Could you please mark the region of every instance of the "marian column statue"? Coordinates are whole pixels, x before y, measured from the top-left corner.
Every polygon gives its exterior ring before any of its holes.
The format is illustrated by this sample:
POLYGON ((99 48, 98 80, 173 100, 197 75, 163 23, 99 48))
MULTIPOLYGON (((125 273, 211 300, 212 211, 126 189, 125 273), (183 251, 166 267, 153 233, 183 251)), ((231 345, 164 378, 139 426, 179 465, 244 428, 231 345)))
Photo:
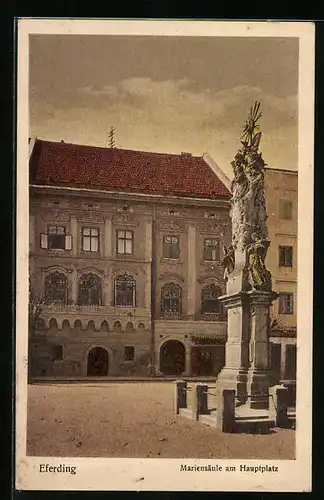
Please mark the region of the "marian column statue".
POLYGON ((259 121, 262 115, 260 111, 260 103, 256 102, 251 108, 241 138, 241 145, 232 162, 234 176, 231 187, 232 195, 231 202, 232 242, 229 248, 224 248, 224 278, 227 284, 227 294, 219 298, 228 313, 226 352, 226 365, 218 376, 217 385, 220 397, 224 389, 235 389, 236 399, 242 404, 248 404, 252 408, 266 408, 268 404, 269 372, 268 359, 269 340, 268 335, 269 313, 272 302, 277 298, 277 294, 272 291, 271 272, 266 268, 265 261, 269 245, 267 227, 267 219, 264 187, 265 163, 259 150, 261 135, 259 128, 259 121))
MULTIPOLYGON (((232 252, 244 254, 246 260, 243 264, 246 269, 246 288, 266 290, 271 290, 271 276, 265 266, 265 259, 269 244, 267 240, 267 219, 264 186, 264 171, 265 163, 259 150, 261 138, 258 123, 262 115, 260 111, 260 103, 256 102, 251 108, 241 138, 241 146, 231 163, 234 173, 234 177, 231 186, 232 195, 231 202, 232 235, 232 252)), ((231 270, 227 268, 228 254, 226 254, 223 262, 225 269, 225 274, 227 278, 234 270, 234 266, 231 270)))

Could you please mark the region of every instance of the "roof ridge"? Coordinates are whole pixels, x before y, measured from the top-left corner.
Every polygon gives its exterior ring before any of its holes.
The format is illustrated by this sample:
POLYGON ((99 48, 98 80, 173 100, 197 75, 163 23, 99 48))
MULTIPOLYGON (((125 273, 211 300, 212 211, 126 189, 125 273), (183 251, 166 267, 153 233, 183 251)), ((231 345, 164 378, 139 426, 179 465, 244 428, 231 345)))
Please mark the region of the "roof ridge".
POLYGON ((108 146, 99 146, 95 145, 83 144, 61 141, 54 141, 41 139, 37 137, 36 142, 51 144, 56 145, 74 146, 82 148, 90 148, 104 150, 108 150, 113 149, 117 151, 122 151, 135 153, 139 153, 147 155, 153 155, 182 157, 200 159, 204 159, 202 154, 197 156, 190 153, 173 153, 159 152, 139 150, 135 149, 121 148, 116 147, 112 148, 108 146))

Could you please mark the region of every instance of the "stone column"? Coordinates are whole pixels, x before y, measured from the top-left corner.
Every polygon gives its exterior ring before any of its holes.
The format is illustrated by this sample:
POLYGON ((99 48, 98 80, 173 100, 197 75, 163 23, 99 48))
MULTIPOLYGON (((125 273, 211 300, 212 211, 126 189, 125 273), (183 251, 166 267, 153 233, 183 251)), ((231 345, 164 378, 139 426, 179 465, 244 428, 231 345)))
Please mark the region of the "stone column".
POLYGON ((145 223, 145 244, 144 255, 145 261, 150 262, 151 262, 152 258, 152 220, 146 220, 145 223))
POLYGON ((190 346, 185 346, 185 371, 181 374, 184 376, 188 376, 190 375, 191 363, 191 350, 190 346))
POLYGON ((74 215, 71 216, 70 226, 72 241, 72 255, 76 257, 79 253, 78 251, 80 243, 78 236, 78 224, 77 217, 74 215))
POLYGON ((196 231, 195 227, 190 225, 188 228, 188 319, 194 319, 196 310, 196 231))
POLYGON ((103 238, 104 236, 104 258, 108 258, 112 256, 112 237, 113 239, 112 230, 112 224, 111 219, 107 218, 104 223, 104 233, 103 238))
POLYGON ((105 273, 103 280, 103 305, 106 306, 111 306, 112 304, 112 290, 113 284, 109 275, 105 273))
POLYGON ((280 382, 281 382, 285 379, 286 363, 286 343, 281 343, 281 352, 280 371, 280 382))
POLYGON ((144 258, 146 263, 145 276, 145 291, 144 304, 146 309, 151 309, 151 273, 152 251, 152 220, 145 220, 145 241, 144 258))
POLYGON ((78 276, 77 271, 74 267, 72 274, 71 275, 72 284, 71 282, 71 300, 73 305, 77 304, 78 298, 78 276))

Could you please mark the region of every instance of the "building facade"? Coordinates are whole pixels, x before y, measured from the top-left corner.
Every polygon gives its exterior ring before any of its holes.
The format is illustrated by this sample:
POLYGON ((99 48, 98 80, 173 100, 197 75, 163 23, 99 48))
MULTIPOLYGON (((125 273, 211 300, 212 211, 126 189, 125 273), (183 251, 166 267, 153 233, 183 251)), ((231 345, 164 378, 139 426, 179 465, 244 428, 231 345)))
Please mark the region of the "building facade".
POLYGON ((268 231, 271 244, 268 251, 267 260, 267 266, 271 270, 273 278, 273 290, 279 294, 278 300, 273 303, 273 324, 271 330, 271 363, 273 377, 278 380, 296 380, 296 369, 297 317, 297 257, 298 203, 298 173, 295 171, 267 168, 265 178, 265 187, 268 217, 268 231))
MULTIPOLYGON (((187 153, 171 155, 47 142, 39 139, 30 141, 30 223, 29 231, 30 284, 34 294, 42 303, 42 313, 29 338, 31 372, 34 377, 47 376, 67 377, 104 376, 188 375, 199 376, 217 375, 225 363, 226 314, 217 298, 226 291, 221 263, 224 247, 231 243, 230 202, 230 181, 209 156, 194 157, 187 153)), ((296 172, 266 168, 265 182, 270 246, 267 257, 267 266, 272 274, 273 288, 280 296, 274 303, 270 336, 270 365, 274 382, 296 379, 297 246, 297 199, 298 177, 296 172)))
POLYGON ((176 155, 159 154, 49 142, 36 139, 30 141, 30 225, 29 229, 30 285, 34 295, 42 302, 42 311, 35 328, 30 333, 30 363, 32 376, 80 377, 85 376, 144 376, 153 372, 158 375, 216 375, 224 364, 226 333, 226 316, 217 297, 226 292, 221 261, 224 247, 232 241, 229 213, 229 191, 203 157, 194 157, 187 153, 176 155))
MULTIPOLYGON (((267 254, 266 261, 267 268, 271 271, 273 290, 278 293, 278 300, 273 302, 271 326, 269 333, 270 348, 269 361, 273 382, 287 382, 296 380, 297 340, 297 251, 298 229, 298 171, 271 168, 265 167, 265 195, 268 218, 267 222, 268 228, 268 237, 270 244, 267 254)), ((227 176, 209 156, 204 157, 215 173, 230 191, 231 181, 227 176)))

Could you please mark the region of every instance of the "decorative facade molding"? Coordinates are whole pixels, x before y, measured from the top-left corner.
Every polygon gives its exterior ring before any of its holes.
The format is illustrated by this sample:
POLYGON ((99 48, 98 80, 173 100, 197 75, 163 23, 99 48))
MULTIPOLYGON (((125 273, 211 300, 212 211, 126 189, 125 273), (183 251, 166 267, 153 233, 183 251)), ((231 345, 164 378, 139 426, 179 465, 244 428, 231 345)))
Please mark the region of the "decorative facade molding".
POLYGON ((159 221, 159 230, 163 232, 181 233, 184 232, 184 225, 182 221, 170 220, 166 220, 164 221, 159 221))
POLYGON ((218 276, 203 275, 196 281, 199 283, 204 287, 210 284, 215 284, 220 287, 222 288, 224 286, 224 282, 223 279, 218 276))
POLYGON ((184 280, 183 276, 177 273, 171 272, 165 272, 162 274, 160 274, 159 278, 164 284, 168 282, 177 282, 184 283, 185 280, 184 280))
POLYGON ((55 272, 60 272, 66 275, 73 272, 73 269, 62 267, 64 266, 55 265, 53 266, 52 266, 41 268, 41 271, 46 274, 49 274, 55 272))
POLYGON ((135 227, 139 225, 139 221, 135 218, 133 214, 127 213, 117 213, 119 214, 113 216, 112 220, 114 224, 115 225, 125 227, 135 227))
POLYGON ((104 219, 103 215, 99 212, 97 212, 92 210, 87 212, 83 212, 77 215, 77 220, 82 223, 103 223, 104 219))
POLYGON ((162 257, 161 256, 160 261, 161 267, 165 267, 163 266, 174 268, 178 268, 183 266, 183 262, 178 259, 174 259, 162 257))
POLYGON ((87 268, 78 269, 77 272, 77 276, 80 277, 87 274, 92 274, 96 275, 100 277, 104 277, 104 271, 93 267, 85 267, 87 268))
POLYGON ((42 219, 46 222, 50 222, 54 223, 61 222, 67 223, 65 222, 70 222, 71 218, 70 214, 64 211, 57 209, 47 210, 42 216, 42 219))
POLYGON ((126 275, 135 276, 138 274, 138 270, 130 267, 123 266, 117 269, 113 270, 112 271, 112 279, 114 279, 119 275, 126 275))
POLYGON ((198 226, 198 230, 201 234, 209 236, 214 235, 220 237, 224 236, 227 230, 229 225, 229 221, 224 220, 220 220, 216 222, 209 222, 203 223, 198 226))

